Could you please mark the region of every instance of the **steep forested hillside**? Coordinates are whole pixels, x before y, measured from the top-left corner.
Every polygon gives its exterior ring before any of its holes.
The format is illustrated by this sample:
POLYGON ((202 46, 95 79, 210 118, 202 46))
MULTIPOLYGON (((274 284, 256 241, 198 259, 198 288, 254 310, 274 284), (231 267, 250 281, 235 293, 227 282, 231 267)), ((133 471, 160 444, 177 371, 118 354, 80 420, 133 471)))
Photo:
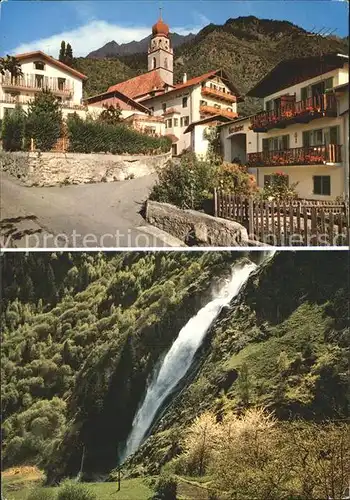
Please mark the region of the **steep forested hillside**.
MULTIPOLYGON (((276 21, 268 19, 259 19, 253 16, 229 19, 222 25, 211 24, 202 29, 193 39, 176 48, 174 59, 174 82, 182 81, 182 76, 185 71, 189 77, 197 76, 213 69, 222 68, 226 70, 232 81, 243 94, 247 91, 281 60, 306 55, 333 52, 348 53, 348 40, 334 37, 313 36, 303 29, 286 21, 276 21)), ((117 83, 141 72, 147 71, 147 53, 122 56, 114 59, 92 60, 87 64, 85 58, 78 58, 75 62, 77 69, 86 73, 89 78, 85 87, 86 94, 90 95, 105 91, 111 83, 117 83), (98 81, 93 74, 99 72, 98 81)), ((256 110, 258 105, 257 101, 249 99, 246 103, 240 104, 240 114, 247 114, 256 110)))
MULTIPOLYGON (((5 446, 4 465, 8 466, 29 461, 43 466, 52 460, 52 455, 64 436, 73 458, 67 461, 68 468, 74 470, 80 458, 82 443, 89 435, 93 441, 95 422, 107 408, 118 415, 118 426, 105 421, 105 439, 110 441, 109 449, 104 450, 101 465, 104 470, 115 463, 116 444, 126 438, 131 424, 131 420, 145 387, 146 379, 159 356, 172 341, 180 328, 199 307, 203 299, 210 291, 210 283, 223 273, 240 254, 199 254, 164 253, 150 254, 135 253, 103 254, 57 253, 53 254, 7 254, 2 257, 3 306, 2 311, 3 340, 2 347, 2 403, 5 446), (79 421, 78 426, 72 425, 72 419, 79 421)), ((104 445, 98 436, 100 443, 96 442, 96 458, 104 445)))
MULTIPOLYGON (((79 472, 83 448, 85 449, 84 472, 87 478, 109 473, 117 464, 118 456, 130 431, 135 413, 143 397, 150 374, 188 320, 212 295, 213 286, 226 277, 235 261, 248 258, 237 252, 202 252, 134 253, 105 253, 6 254, 1 257, 3 286, 2 331, 2 399, 4 439, 3 465, 35 464, 46 469, 49 482, 79 472)), ((349 417, 348 356, 349 335, 348 326, 348 258, 346 252, 281 252, 254 273, 236 301, 224 309, 209 332, 190 371, 152 430, 152 435, 125 466, 132 473, 158 473, 163 465, 175 458, 181 451, 182 436, 198 416, 209 410, 219 421, 231 412, 262 405, 273 411, 281 421, 299 417, 316 422, 328 419, 342 420, 349 417)), ((253 251, 248 257, 258 262, 261 253, 253 251)))

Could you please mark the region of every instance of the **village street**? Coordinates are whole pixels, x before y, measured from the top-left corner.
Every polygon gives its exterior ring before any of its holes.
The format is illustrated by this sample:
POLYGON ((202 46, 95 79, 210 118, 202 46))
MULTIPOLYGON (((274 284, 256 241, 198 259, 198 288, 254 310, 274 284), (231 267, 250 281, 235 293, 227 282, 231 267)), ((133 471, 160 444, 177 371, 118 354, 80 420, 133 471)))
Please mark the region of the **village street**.
POLYGON ((1 221, 0 241, 3 248, 24 247, 36 248, 71 247, 81 248, 88 247, 153 247, 170 246, 169 241, 165 241, 151 226, 147 225, 139 213, 142 205, 155 181, 155 175, 120 182, 49 187, 25 187, 16 179, 6 173, 1 173, 0 179, 1 221))

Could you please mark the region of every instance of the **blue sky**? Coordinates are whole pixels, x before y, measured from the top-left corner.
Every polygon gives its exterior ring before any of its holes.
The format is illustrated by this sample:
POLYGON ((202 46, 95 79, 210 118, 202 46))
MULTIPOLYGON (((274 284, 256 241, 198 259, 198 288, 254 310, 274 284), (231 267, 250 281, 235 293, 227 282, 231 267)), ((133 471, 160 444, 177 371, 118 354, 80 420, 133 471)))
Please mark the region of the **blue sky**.
POLYGON ((124 1, 116 0, 104 1, 100 0, 90 1, 37 1, 3 0, 0 5, 1 10, 0 29, 0 54, 24 52, 39 49, 57 57, 61 39, 71 43, 75 56, 82 56, 112 40, 122 43, 143 38, 149 34, 152 24, 157 20, 159 6, 162 6, 164 19, 170 26, 171 30, 183 34, 198 32, 201 28, 210 23, 222 24, 229 18, 252 15, 262 18, 288 20, 306 29, 326 27, 330 30, 337 29, 336 35, 348 36, 348 7, 345 0, 280 0, 260 1, 256 0, 242 1, 235 0, 187 1, 174 0, 170 1, 134 0, 124 1))

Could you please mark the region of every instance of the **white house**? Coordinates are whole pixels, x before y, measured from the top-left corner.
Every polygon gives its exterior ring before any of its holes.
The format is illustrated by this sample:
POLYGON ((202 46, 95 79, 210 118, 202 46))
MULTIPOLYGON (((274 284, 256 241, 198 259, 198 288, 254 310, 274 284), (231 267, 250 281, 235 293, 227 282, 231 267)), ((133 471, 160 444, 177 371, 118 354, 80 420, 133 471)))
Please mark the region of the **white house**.
POLYGON ((18 54, 14 56, 21 67, 23 75, 19 77, 12 77, 7 71, 5 75, 0 75, 0 119, 3 119, 5 111, 14 109, 17 103, 22 105, 24 110, 27 110, 28 104, 34 97, 37 92, 43 89, 50 89, 55 96, 61 101, 63 114, 65 117, 68 113, 76 111, 80 112, 86 108, 82 105, 83 87, 83 82, 86 78, 85 75, 40 51, 35 51, 22 54, 18 54))
MULTIPOLYGON (((228 76, 221 70, 215 70, 188 80, 185 73, 182 83, 173 84, 173 59, 174 55, 169 36, 169 26, 159 19, 152 29, 152 36, 148 53, 148 72, 110 87, 107 92, 119 91, 150 109, 153 115, 163 117, 165 121, 165 133, 170 136, 173 142, 173 154, 177 155, 188 149, 192 149, 193 143, 191 139, 191 134, 185 132, 189 125, 206 118, 221 116, 231 119, 237 117, 237 103, 241 98, 237 90, 229 80, 228 76)), ((205 143, 197 141, 199 149, 195 147, 194 151, 199 154, 205 153, 205 143)))
POLYGON ((256 137, 255 143, 251 140, 252 134, 248 134, 255 151, 247 148, 247 163, 250 168, 255 169, 257 184, 261 187, 270 180, 270 175, 275 172, 282 171, 287 174, 290 184, 297 183, 297 190, 300 198, 324 200, 329 200, 348 195, 349 166, 348 161, 348 108, 348 83, 349 79, 348 56, 340 54, 329 54, 322 56, 314 56, 283 61, 279 64, 248 92, 248 96, 263 98, 264 111, 251 117, 250 126, 256 137))

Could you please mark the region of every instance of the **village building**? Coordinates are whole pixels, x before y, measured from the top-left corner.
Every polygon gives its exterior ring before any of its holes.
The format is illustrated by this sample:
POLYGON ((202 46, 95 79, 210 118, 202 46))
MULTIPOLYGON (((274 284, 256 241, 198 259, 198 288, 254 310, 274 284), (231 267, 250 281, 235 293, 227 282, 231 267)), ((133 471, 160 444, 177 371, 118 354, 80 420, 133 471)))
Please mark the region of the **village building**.
POLYGON ((190 125, 208 118, 207 126, 215 122, 218 115, 229 120, 237 117, 237 102, 242 99, 226 73, 222 70, 215 70, 191 79, 184 73, 182 82, 175 84, 173 74, 173 61, 174 55, 169 34, 169 26, 160 18, 152 29, 152 36, 148 52, 148 72, 112 86, 108 90, 105 95, 114 91, 118 91, 147 107, 154 117, 162 117, 165 123, 165 132, 172 140, 172 149, 173 155, 178 155, 186 150, 191 150, 198 154, 205 154, 208 143, 203 134, 203 130, 197 129, 195 142, 192 134, 185 132, 190 125))
POLYGON ((340 54, 321 55, 282 61, 256 85, 246 95, 263 99, 264 110, 254 116, 235 120, 220 127, 225 159, 233 161, 238 158, 249 166, 249 171, 256 176, 258 186, 262 187, 271 181, 271 174, 281 171, 286 174, 290 185, 296 183, 296 189, 301 199, 332 200, 349 195, 349 134, 348 56, 340 54))
POLYGON ((48 89, 61 101, 63 117, 73 112, 84 113, 85 108, 82 103, 83 91, 83 82, 87 77, 78 71, 40 51, 27 52, 29 53, 18 54, 14 56, 19 64, 23 74, 20 76, 14 77, 8 72, 0 76, 0 119, 3 119, 5 113, 12 111, 18 103, 27 111, 29 102, 33 100, 36 93, 44 89, 48 89))
POLYGON ((78 71, 41 51, 34 51, 14 56, 23 71, 21 76, 14 77, 7 71, 4 75, 0 75, 0 119, 3 119, 6 112, 11 112, 19 104, 26 112, 30 103, 34 98, 35 94, 45 89, 50 90, 61 103, 62 114, 64 118, 76 112, 80 117, 85 118, 87 113, 99 115, 106 105, 120 106, 122 118, 126 118, 136 112, 148 117, 150 110, 143 105, 136 102, 118 91, 103 95, 103 100, 99 94, 83 100, 83 83, 87 77, 78 71))

